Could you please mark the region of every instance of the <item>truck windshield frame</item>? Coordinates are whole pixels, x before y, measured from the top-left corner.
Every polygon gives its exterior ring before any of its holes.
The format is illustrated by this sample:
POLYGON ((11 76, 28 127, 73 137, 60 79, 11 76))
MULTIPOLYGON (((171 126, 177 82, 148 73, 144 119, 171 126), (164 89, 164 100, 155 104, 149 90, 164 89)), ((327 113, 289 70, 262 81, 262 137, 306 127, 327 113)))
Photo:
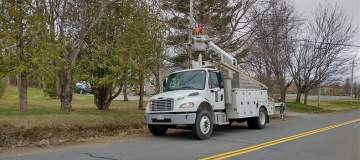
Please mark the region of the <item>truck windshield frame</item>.
POLYGON ((191 71, 177 72, 169 75, 168 80, 167 78, 166 84, 164 88, 165 89, 164 91, 184 90, 201 90, 205 89, 206 80, 207 72, 204 70, 193 70, 191 71))

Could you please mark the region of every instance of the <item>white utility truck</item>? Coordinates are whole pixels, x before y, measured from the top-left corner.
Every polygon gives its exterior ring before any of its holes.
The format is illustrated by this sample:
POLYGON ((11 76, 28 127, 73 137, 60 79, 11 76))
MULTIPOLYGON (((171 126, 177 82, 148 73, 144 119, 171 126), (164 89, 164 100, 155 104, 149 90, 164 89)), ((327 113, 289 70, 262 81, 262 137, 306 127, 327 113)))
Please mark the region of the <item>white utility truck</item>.
POLYGON ((195 138, 200 139, 206 139, 210 137, 214 127, 223 126, 230 126, 232 122, 247 122, 249 128, 259 129, 263 129, 269 121, 269 115, 274 114, 275 109, 274 102, 268 98, 266 86, 245 74, 239 69, 235 58, 214 44, 210 38, 206 35, 192 35, 192 50, 197 53, 200 53, 197 60, 192 61, 192 65, 193 69, 184 70, 172 73, 168 77, 164 82, 164 92, 150 98, 146 107, 145 119, 149 129, 153 135, 162 135, 166 133, 168 128, 191 129, 195 138), (211 50, 208 60, 203 60, 202 54, 208 54, 211 50))

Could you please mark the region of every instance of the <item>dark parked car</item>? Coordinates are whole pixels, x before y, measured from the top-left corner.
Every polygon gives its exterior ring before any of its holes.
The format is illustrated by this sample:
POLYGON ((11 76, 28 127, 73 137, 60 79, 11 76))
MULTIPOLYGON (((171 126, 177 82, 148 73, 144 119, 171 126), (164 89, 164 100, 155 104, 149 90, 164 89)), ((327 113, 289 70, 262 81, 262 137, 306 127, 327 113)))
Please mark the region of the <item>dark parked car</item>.
POLYGON ((78 82, 76 83, 77 89, 77 93, 81 94, 85 94, 87 93, 92 94, 91 86, 87 83, 84 81, 80 81, 82 82, 78 82))

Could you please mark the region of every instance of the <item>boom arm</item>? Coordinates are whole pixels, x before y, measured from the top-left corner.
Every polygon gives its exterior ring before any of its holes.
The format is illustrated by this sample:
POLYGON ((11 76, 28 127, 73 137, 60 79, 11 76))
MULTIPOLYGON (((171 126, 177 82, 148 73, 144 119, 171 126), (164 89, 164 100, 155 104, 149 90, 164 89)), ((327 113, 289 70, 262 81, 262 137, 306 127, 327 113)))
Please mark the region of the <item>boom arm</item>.
MULTIPOLYGON (((211 50, 212 50, 218 54, 222 55, 223 56, 223 60, 226 62, 235 66, 237 66, 237 60, 232 56, 220 48, 211 41, 207 42, 207 44, 211 50)), ((205 42, 206 44, 206 41, 205 42)))
POLYGON ((213 43, 213 41, 206 35, 193 35, 192 38, 193 39, 192 44, 192 50, 196 52, 205 52, 208 48, 215 52, 215 53, 221 57, 220 61, 218 62, 213 61, 215 60, 204 61, 202 60, 202 56, 200 53, 197 61, 193 61, 193 68, 210 67, 217 67, 221 66, 221 68, 230 71, 228 70, 232 71, 228 73, 230 78, 232 79, 233 77, 232 73, 234 72, 238 75, 238 79, 239 85, 234 84, 234 86, 236 86, 239 88, 245 88, 252 89, 256 88, 263 89, 267 89, 266 85, 254 79, 248 75, 246 74, 237 67, 237 60, 231 55, 213 43))

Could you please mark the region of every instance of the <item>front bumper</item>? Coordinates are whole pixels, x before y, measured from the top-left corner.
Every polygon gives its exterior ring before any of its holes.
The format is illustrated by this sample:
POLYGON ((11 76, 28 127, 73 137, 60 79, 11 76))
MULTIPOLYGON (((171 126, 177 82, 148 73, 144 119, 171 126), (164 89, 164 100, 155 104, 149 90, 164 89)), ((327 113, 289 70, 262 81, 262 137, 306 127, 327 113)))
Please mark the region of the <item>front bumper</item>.
POLYGON ((186 113, 184 114, 148 114, 144 116, 147 124, 154 125, 177 125, 190 124, 194 124, 195 122, 196 117, 196 113, 186 113))

